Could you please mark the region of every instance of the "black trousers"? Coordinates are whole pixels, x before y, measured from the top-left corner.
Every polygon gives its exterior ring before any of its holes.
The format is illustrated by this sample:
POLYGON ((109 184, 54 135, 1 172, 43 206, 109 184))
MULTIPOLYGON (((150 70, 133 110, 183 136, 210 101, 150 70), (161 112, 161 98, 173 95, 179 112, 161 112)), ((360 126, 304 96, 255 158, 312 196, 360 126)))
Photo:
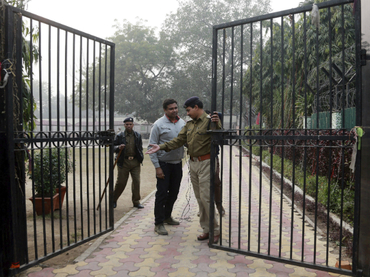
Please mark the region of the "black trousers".
POLYGON ((160 166, 165 176, 164 179, 157 178, 157 189, 155 197, 155 206, 154 210, 155 220, 155 225, 163 223, 163 221, 171 216, 174 204, 177 199, 181 181, 182 177, 182 162, 175 164, 166 163, 160 161, 160 166))

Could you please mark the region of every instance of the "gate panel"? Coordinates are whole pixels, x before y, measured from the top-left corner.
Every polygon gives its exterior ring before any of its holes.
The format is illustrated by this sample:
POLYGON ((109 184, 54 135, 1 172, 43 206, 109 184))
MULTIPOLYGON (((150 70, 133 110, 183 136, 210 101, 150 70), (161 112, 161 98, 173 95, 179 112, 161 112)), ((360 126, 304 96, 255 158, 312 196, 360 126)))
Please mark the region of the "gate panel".
POLYGON ((26 268, 112 230, 113 226, 113 211, 109 192, 113 190, 113 151, 112 146, 114 135, 114 44, 79 31, 15 8, 5 6, 8 12, 7 28, 13 32, 5 38, 12 47, 8 49, 1 67, 10 75, 7 93, 6 106, 6 135, 8 139, 8 157, 16 157, 15 161, 11 158, 9 168, 15 168, 15 172, 10 170, 10 188, 20 188, 21 195, 11 192, 11 205, 18 207, 18 213, 25 215, 14 221, 14 230, 25 224, 25 241, 22 245, 12 244, 15 250, 22 254, 13 254, 12 262, 20 261, 22 270, 26 268), (39 197, 41 205, 39 210, 35 202, 39 197), (50 194, 55 195, 50 199, 50 204, 46 201, 50 194))
POLYGON ((210 247, 305 267, 350 275, 356 273, 357 230, 358 208, 355 202, 359 189, 359 158, 356 162, 357 137, 361 135, 361 125, 360 85, 356 78, 361 70, 357 57, 359 50, 360 28, 354 28, 359 16, 359 7, 348 0, 336 0, 303 7, 215 26, 213 41, 213 83, 212 110, 222 111, 224 131, 213 131, 214 148, 221 144, 221 174, 224 206, 227 215, 219 218, 222 240, 210 247))

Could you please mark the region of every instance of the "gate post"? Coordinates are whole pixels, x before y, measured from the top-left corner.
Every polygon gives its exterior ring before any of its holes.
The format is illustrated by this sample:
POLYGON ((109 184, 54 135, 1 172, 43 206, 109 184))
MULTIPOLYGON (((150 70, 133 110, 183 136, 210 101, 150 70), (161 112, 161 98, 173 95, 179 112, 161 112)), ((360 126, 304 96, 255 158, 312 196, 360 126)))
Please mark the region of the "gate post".
MULTIPOLYGON (((358 269, 362 271, 363 276, 370 276, 370 222, 369 218, 370 212, 370 172, 369 168, 370 152, 370 92, 370 62, 368 59, 366 66, 362 67, 362 126, 365 133, 362 139, 361 156, 362 163, 361 164, 361 178, 360 211, 359 229, 358 248, 358 269)), ((365 48, 365 44, 369 45, 370 41, 370 1, 361 1, 361 15, 362 35, 362 48, 365 48)), ((368 55, 370 50, 368 45, 366 48, 368 55)))
MULTIPOLYGON (((0 256, 1 274, 7 276, 12 274, 18 270, 19 266, 26 263, 28 259, 27 244, 27 234, 26 215, 24 191, 25 191, 25 171, 24 154, 22 151, 14 152, 15 145, 14 141, 15 129, 19 130, 20 126, 14 126, 14 96, 15 90, 18 94, 17 97, 21 100, 22 78, 22 22, 19 14, 14 17, 14 12, 9 6, 5 5, 2 8, 2 14, 1 21, 5 23, 3 32, 1 36, 1 40, 4 44, 4 52, 1 53, 0 59, 3 61, 7 59, 13 63, 13 71, 9 76, 8 81, 4 88, 0 90, 1 96, 0 109, 1 113, 0 120, 1 125, 0 130, 0 176, 0 186, 2 190, 0 200, 0 218, 1 222, 0 241, 0 256), (13 85, 16 81, 17 85, 13 85)), ((19 108, 18 118, 23 116, 19 108)))

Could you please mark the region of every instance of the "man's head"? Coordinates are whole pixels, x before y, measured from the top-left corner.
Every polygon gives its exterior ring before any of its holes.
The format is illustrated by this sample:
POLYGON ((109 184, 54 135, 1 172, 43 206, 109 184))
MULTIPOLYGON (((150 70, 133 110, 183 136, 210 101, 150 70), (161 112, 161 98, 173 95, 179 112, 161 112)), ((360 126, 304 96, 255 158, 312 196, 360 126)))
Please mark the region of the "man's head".
POLYGON ((163 108, 165 113, 168 118, 173 119, 177 118, 178 114, 178 108, 177 101, 173 99, 165 99, 163 103, 163 108))
POLYGON ((124 126, 126 130, 126 131, 131 132, 132 132, 134 124, 133 123, 133 118, 131 117, 126 118, 123 122, 124 122, 124 126))
POLYGON ((203 108, 203 104, 198 97, 194 96, 185 101, 184 106, 185 110, 186 108, 187 115, 193 119, 196 119, 200 117, 204 112, 203 108))

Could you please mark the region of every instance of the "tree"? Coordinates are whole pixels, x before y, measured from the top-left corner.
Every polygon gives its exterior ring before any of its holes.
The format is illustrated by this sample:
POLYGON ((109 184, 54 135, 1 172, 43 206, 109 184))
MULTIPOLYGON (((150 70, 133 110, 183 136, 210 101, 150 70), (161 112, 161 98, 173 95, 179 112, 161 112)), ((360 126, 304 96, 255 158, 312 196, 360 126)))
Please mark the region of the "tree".
MULTIPOLYGON (((113 37, 109 38, 115 45, 115 112, 123 114, 134 114, 137 118, 145 120, 149 122, 153 122, 163 113, 162 104, 163 100, 169 97, 173 81, 173 77, 170 73, 173 71, 175 55, 171 45, 169 37, 162 33, 156 34, 155 29, 144 25, 142 21, 133 24, 125 20, 121 23, 116 21, 116 31, 113 37)), ((84 78, 81 93, 78 88, 80 84, 76 85, 76 104, 81 103, 81 107, 86 109, 87 106, 96 110, 102 109, 106 103, 104 99, 98 99, 98 93, 104 93, 104 88, 99 86, 98 81, 93 84, 94 80, 93 75, 95 73, 95 81, 99 78, 99 68, 105 69, 105 60, 96 59, 95 63, 95 72, 93 65, 88 70, 88 86, 86 83, 87 78, 84 78), (95 103, 91 95, 93 91, 95 91, 95 103), (89 94, 85 93, 89 87, 89 94)), ((110 50, 103 49, 102 57, 110 50)), ((86 76, 86 71, 84 68, 82 76, 86 76)))
POLYGON ((116 45, 115 94, 115 100, 118 104, 115 109, 122 114, 135 113, 136 117, 153 122, 162 114, 162 100, 170 95, 172 81, 171 71, 174 66, 174 62, 175 54, 171 45, 169 37, 162 33, 157 37, 153 28, 147 27, 141 22, 134 24, 124 21, 122 25, 116 24, 116 31, 114 37, 111 38, 116 45))
MULTIPOLYGON (((320 10, 320 26, 317 30, 311 22, 310 13, 303 13, 293 17, 285 17, 283 21, 283 41, 281 41, 282 23, 267 24, 263 26, 268 30, 264 39, 262 50, 259 44, 253 54, 252 66, 245 74, 245 86, 244 90, 247 95, 252 94, 253 105, 257 111, 262 113, 267 128, 288 128, 302 126, 302 122, 298 122, 299 118, 305 115, 309 116, 316 112, 330 109, 322 98, 325 93, 330 99, 334 83, 330 87, 328 73, 331 72, 332 79, 339 79, 343 77, 332 69, 333 63, 344 72, 354 71, 355 57, 354 45, 355 41, 354 22, 353 10, 351 5, 344 5, 342 14, 342 7, 334 7, 320 10), (262 81, 259 75, 262 70, 262 81), (341 25, 343 17, 344 26, 341 25), (273 62, 271 65, 271 53, 273 62), (271 52, 271 41, 273 48, 271 52), (331 49, 328 47, 331 42, 331 49), (271 104, 273 108, 271 113, 271 104)), ((300 4, 302 5, 313 4, 309 1, 300 4)), ((352 88, 354 84, 350 83, 348 89, 352 88)), ((320 0, 316 3, 325 2, 320 0)))
MULTIPOLYGON (((176 61, 176 71, 172 73, 175 76, 173 86, 173 92, 180 97, 177 99, 182 101, 193 95, 201 97, 206 107, 210 108, 211 99, 212 51, 212 44, 213 26, 219 24, 251 17, 270 12, 270 0, 263 0, 259 1, 251 0, 188 0, 186 1, 180 1, 177 12, 169 16, 164 24, 163 31, 171 37, 179 57, 176 61)), ((239 67, 242 61, 237 58, 234 61, 235 68, 239 67)), ((231 58, 231 53, 227 51, 226 63, 230 64, 231 58)), ((227 33, 227 43, 230 44, 230 37, 227 33)), ((236 44, 236 52, 240 49, 236 44)), ((229 68, 226 76, 230 75, 229 68)))

